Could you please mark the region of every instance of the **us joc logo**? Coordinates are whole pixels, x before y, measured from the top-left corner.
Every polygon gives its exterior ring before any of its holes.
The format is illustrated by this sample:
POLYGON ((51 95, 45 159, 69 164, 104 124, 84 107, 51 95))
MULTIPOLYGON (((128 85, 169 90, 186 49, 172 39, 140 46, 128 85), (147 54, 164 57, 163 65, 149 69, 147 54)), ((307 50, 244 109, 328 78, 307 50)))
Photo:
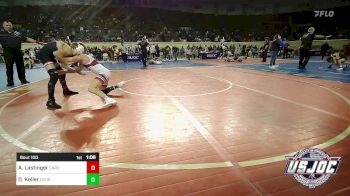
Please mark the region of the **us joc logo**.
POLYGON ((321 185, 327 181, 330 177, 336 173, 339 167, 341 157, 331 157, 323 151, 319 149, 315 149, 309 148, 311 149, 305 149, 296 153, 294 156, 285 156, 288 162, 285 170, 285 174, 293 175, 296 180, 303 185, 310 188, 314 188, 321 185))

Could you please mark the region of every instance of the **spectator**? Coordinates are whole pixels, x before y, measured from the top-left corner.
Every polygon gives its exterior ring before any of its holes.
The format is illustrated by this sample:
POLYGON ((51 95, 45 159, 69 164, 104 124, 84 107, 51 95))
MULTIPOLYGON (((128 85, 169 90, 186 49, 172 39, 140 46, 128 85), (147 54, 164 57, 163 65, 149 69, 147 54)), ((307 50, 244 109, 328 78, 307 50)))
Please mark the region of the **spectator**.
POLYGON ((150 53, 152 56, 152 58, 155 58, 157 53, 156 48, 154 44, 151 44, 150 47, 150 53))
POLYGON ((156 56, 159 57, 160 57, 160 49, 158 44, 157 43, 155 47, 156 51, 156 56))
POLYGON ((330 46, 328 44, 327 39, 321 47, 321 59, 323 60, 327 53, 330 48, 330 46))
POLYGON ((121 42, 121 49, 120 47, 121 51, 122 57, 123 62, 127 62, 127 51, 126 47, 125 47, 123 42, 121 42))
POLYGON ((179 50, 179 49, 175 44, 172 49, 173 53, 173 58, 174 56, 175 61, 177 61, 179 50))
POLYGON ((190 60, 191 60, 191 58, 192 54, 190 45, 188 45, 185 51, 187 59, 190 60))
POLYGON ((36 53, 33 48, 30 48, 29 53, 29 58, 33 60, 35 63, 36 59, 36 53))
POLYGON ((106 51, 105 53, 104 51, 103 56, 103 61, 108 61, 109 60, 109 56, 106 51))
POLYGON ((234 56, 239 57, 237 56, 241 56, 242 50, 241 52, 241 47, 239 44, 239 46, 235 48, 234 56))
POLYGON ((179 56, 181 57, 179 58, 184 58, 185 56, 185 50, 183 45, 180 50, 179 56))
POLYGON ((31 57, 27 54, 24 54, 23 59, 24 57, 24 63, 25 67, 29 67, 27 68, 32 69, 34 66, 34 60, 30 58, 31 57))
POLYGON ((141 51, 141 58, 143 65, 143 69, 146 69, 147 67, 147 63, 146 65, 147 59, 147 52, 148 54, 147 48, 149 44, 146 38, 146 36, 144 36, 139 44, 141 51))
POLYGON ((273 69, 277 68, 279 66, 275 64, 276 59, 280 50, 280 47, 284 48, 287 47, 283 42, 281 39, 281 36, 278 34, 277 33, 274 37, 274 40, 271 42, 270 47, 271 60, 270 61, 270 68, 273 69))
POLYGON ((285 38, 284 37, 284 41, 283 41, 286 47, 283 48, 283 58, 285 59, 289 58, 289 51, 288 46, 289 48, 289 43, 287 39, 285 38))
POLYGON ((168 43, 163 49, 164 59, 166 59, 170 60, 171 56, 170 53, 171 49, 168 43))

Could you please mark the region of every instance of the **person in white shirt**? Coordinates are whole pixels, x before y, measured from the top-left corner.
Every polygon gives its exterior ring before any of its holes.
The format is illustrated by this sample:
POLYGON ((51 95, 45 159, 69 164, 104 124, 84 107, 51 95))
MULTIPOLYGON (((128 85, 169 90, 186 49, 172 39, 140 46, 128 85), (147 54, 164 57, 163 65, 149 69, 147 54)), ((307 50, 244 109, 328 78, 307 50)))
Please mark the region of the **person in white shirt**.
POLYGON ((37 59, 36 58, 35 52, 33 48, 32 47, 29 51, 29 58, 33 60, 33 61, 37 59))
POLYGON ((125 81, 120 81, 117 85, 108 87, 108 82, 110 78, 111 74, 110 70, 109 70, 101 64, 96 61, 93 57, 83 54, 86 50, 86 48, 83 44, 79 43, 73 43, 71 47, 77 51, 77 55, 72 57, 65 58, 66 61, 72 63, 78 63, 78 68, 73 71, 58 71, 58 74, 71 73, 77 73, 82 75, 86 75, 81 72, 84 67, 88 69, 93 73, 97 75, 90 84, 88 90, 92 93, 102 98, 105 103, 101 108, 106 108, 117 104, 117 101, 107 96, 108 93, 115 89, 120 88, 125 84, 125 81))
POLYGON ((128 49, 125 47, 123 42, 121 42, 121 48, 120 46, 122 58, 123 62, 127 62, 127 59, 128 49))
POLYGON ((109 57, 107 53, 105 51, 103 54, 103 61, 108 61, 109 59, 109 57))
POLYGON ((152 58, 155 58, 156 56, 156 49, 154 44, 151 44, 150 47, 150 53, 152 56, 152 58))

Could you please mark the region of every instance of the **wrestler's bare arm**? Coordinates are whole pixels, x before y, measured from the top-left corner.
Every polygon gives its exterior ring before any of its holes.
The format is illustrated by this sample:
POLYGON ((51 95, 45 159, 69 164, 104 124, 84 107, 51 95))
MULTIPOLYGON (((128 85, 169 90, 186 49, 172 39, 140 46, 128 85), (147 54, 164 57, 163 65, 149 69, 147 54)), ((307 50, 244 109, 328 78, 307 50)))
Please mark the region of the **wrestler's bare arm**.
POLYGON ((81 72, 84 67, 84 64, 86 64, 86 58, 85 60, 84 55, 76 55, 78 56, 68 57, 64 57, 63 61, 64 59, 65 61, 70 63, 71 64, 78 63, 79 67, 74 70, 68 71, 64 73, 77 73, 82 75, 86 75, 82 73, 81 72))

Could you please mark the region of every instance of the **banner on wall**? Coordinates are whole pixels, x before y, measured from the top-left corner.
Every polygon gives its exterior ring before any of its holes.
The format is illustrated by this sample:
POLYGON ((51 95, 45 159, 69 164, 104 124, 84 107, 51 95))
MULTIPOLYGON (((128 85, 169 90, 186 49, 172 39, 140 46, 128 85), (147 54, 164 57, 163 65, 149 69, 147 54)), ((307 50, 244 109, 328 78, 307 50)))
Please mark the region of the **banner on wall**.
POLYGON ((127 61, 141 61, 141 55, 127 55, 127 61))
POLYGON ((200 57, 203 59, 217 59, 219 57, 219 53, 200 53, 200 57))

